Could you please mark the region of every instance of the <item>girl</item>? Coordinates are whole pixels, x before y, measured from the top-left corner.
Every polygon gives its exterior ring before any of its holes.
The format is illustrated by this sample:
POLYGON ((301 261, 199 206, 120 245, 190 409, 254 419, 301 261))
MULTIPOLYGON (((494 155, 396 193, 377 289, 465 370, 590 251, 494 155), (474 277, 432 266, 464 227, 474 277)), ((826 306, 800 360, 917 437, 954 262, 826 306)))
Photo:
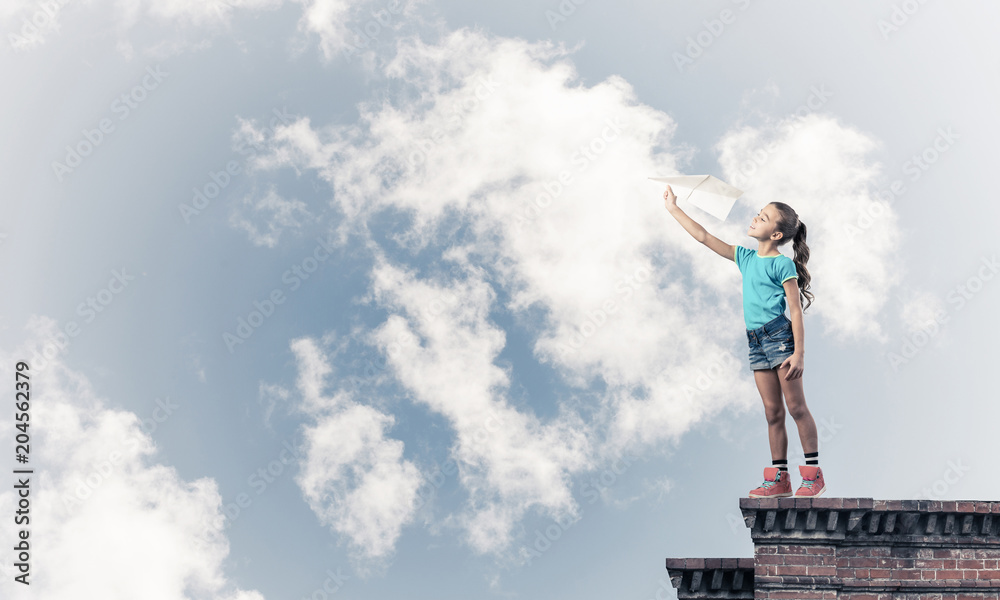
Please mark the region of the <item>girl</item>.
POLYGON ((794 495, 798 497, 817 497, 825 491, 825 482, 818 462, 818 442, 816 425, 806 405, 801 377, 804 369, 804 332, 800 294, 807 300, 806 309, 811 305, 813 294, 808 290, 811 277, 805 266, 809 256, 805 226, 791 207, 781 202, 771 202, 754 217, 747 233, 758 241, 757 251, 742 246, 726 244, 708 232, 679 208, 672 188, 668 185, 664 196, 667 210, 694 238, 725 258, 735 261, 743 276, 743 309, 749 348, 749 361, 765 408, 773 466, 764 469, 764 483, 748 493, 751 498, 787 497, 793 495, 787 465, 787 441, 784 403, 796 423, 806 462, 798 467, 803 481, 794 495), (793 240, 794 260, 782 255, 776 248, 793 240), (785 316, 786 297, 791 318, 785 316))

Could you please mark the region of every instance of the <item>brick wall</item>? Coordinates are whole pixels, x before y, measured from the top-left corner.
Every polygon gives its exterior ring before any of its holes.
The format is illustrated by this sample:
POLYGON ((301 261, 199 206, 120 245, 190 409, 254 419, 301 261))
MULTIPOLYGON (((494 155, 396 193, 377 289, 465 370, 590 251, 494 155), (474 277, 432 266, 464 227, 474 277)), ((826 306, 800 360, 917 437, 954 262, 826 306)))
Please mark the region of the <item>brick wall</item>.
MULTIPOLYGON (((1000 502, 966 501, 874 500, 870 498, 798 498, 760 499, 740 498, 740 507, 755 547, 753 562, 753 598, 881 600, 917 598, 943 600, 1000 600, 1000 502)), ((704 566, 698 590, 691 585, 698 563, 680 562, 687 560, 735 561, 748 559, 668 559, 667 567, 679 598, 747 598, 746 590, 712 590, 702 584, 706 578, 704 566)), ((712 574, 716 581, 726 582, 726 575, 712 574)))

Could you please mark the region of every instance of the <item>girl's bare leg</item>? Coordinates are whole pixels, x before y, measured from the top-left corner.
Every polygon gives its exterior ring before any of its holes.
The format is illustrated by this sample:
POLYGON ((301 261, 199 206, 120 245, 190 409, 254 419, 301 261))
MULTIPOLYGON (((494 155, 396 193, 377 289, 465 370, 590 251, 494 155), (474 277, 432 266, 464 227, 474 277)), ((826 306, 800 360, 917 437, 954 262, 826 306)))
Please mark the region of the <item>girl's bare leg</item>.
POLYGON ((785 427, 785 408, 782 399, 782 389, 779 383, 777 371, 774 369, 754 370, 754 377, 764 405, 768 428, 768 434, 772 460, 787 459, 787 433, 785 427))
POLYGON ((789 367, 787 365, 783 368, 779 368, 769 371, 776 373, 778 381, 787 406, 788 412, 796 422, 804 453, 818 452, 818 437, 815 422, 806 404, 802 377, 788 381, 784 379, 789 367))

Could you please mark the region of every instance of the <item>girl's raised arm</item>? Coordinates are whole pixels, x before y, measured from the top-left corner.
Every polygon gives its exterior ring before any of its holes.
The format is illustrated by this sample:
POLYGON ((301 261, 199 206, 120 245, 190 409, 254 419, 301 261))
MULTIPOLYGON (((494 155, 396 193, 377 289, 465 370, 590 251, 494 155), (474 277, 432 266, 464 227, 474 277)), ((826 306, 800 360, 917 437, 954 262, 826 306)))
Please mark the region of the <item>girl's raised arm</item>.
POLYGON ((705 228, 695 221, 676 205, 676 198, 669 184, 664 194, 666 209, 696 240, 710 248, 724 258, 735 261, 735 246, 724 242, 707 232, 705 228))

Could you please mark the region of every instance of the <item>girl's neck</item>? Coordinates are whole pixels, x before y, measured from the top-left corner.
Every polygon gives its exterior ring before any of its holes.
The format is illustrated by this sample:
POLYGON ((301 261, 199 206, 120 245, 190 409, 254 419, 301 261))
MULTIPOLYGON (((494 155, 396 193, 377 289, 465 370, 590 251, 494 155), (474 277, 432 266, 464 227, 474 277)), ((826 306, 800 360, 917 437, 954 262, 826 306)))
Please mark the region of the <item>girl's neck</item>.
POLYGON ((780 253, 777 248, 777 245, 769 241, 765 242, 763 241, 759 241, 757 253, 762 256, 772 256, 780 253))

